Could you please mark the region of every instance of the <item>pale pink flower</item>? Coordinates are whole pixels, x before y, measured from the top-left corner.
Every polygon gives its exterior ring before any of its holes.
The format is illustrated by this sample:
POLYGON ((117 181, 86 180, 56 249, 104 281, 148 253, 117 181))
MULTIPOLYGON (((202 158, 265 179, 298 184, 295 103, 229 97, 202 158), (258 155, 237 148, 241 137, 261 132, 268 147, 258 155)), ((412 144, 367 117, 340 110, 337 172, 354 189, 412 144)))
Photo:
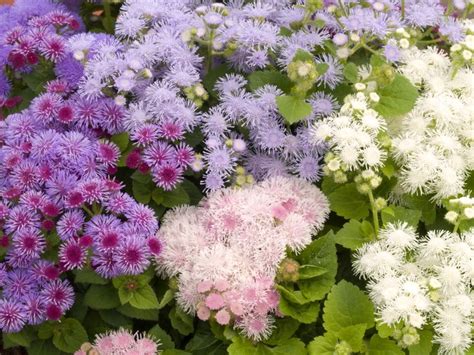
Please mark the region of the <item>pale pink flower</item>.
POLYGON ((221 310, 217 312, 215 318, 218 324, 219 323, 221 325, 225 325, 229 324, 230 319, 230 315, 227 310, 223 309, 221 309, 221 310))

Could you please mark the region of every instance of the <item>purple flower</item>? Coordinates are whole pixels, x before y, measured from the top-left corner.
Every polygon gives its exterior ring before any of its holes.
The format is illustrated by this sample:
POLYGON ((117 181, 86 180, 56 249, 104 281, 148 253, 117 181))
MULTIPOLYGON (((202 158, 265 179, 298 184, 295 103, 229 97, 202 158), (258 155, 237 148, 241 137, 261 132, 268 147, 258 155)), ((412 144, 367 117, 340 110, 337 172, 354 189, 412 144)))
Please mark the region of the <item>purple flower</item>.
POLYGON ((444 9, 439 0, 408 0, 405 6, 406 20, 411 24, 415 26, 422 27, 431 26, 435 25, 439 23, 444 13, 444 9))
POLYGON ((332 56, 328 54, 323 54, 315 59, 316 63, 320 64, 324 64, 328 65, 327 71, 318 78, 318 82, 324 84, 322 85, 327 86, 333 90, 337 85, 341 81, 343 77, 342 66, 338 60, 332 56))
POLYGON ((28 323, 34 325, 42 323, 45 319, 45 305, 42 299, 37 297, 37 295, 33 294, 29 294, 24 297, 23 302, 25 308, 26 318, 28 323))
POLYGON ((16 300, 36 290, 37 285, 37 281, 33 274, 29 270, 25 269, 16 269, 8 273, 7 281, 3 288, 3 297, 16 300))
POLYGON ((119 247, 116 255, 116 260, 122 273, 125 274, 136 275, 144 272, 150 263, 150 254, 147 247, 145 238, 135 237, 128 237, 119 247))
POLYGON ((16 253, 32 259, 38 258, 45 249, 46 245, 45 239, 37 229, 27 228, 17 231, 13 236, 13 241, 12 246, 16 253))
POLYGON ((319 161, 319 157, 311 155, 312 154, 303 155, 298 157, 295 161, 293 171, 300 177, 311 182, 318 181, 321 176, 321 171, 319 161))
POLYGON ((20 331, 26 323, 28 317, 27 312, 24 305, 13 300, 0 300, 0 328, 3 332, 7 333, 16 332, 20 331))
POLYGON ((153 180, 157 185, 165 190, 172 190, 178 183, 182 181, 183 175, 183 168, 177 165, 168 163, 165 163, 152 167, 152 174, 153 180))
POLYGON ((47 304, 53 304, 58 306, 64 312, 72 307, 74 300, 74 292, 72 287, 67 280, 55 280, 48 283, 46 283, 40 293, 42 300, 47 304))
POLYGON ((87 253, 85 249, 80 245, 79 241, 71 239, 61 245, 58 256, 61 263, 65 270, 80 269, 83 267, 86 261, 87 253))
POLYGON ((335 98, 329 94, 322 92, 317 92, 310 97, 309 102, 313 109, 313 114, 319 117, 323 117, 331 115, 335 111, 339 108, 339 105, 335 98))
POLYGON ((84 215, 82 211, 78 210, 71 210, 65 212, 60 218, 57 223, 56 228, 59 237, 63 240, 67 240, 75 236, 82 230, 84 222, 84 215))
POLYGON ((124 213, 128 220, 128 224, 136 233, 140 234, 144 234, 147 236, 154 234, 158 228, 158 223, 152 210, 148 207, 140 203, 137 203, 124 213))
POLYGON ((144 150, 143 155, 143 159, 148 165, 152 167, 162 165, 168 163, 173 163, 174 154, 173 147, 165 142, 159 141, 144 150))
POLYGON ((460 22, 454 19, 455 18, 447 17, 449 18, 444 18, 441 22, 439 26, 439 32, 444 36, 448 37, 449 40, 454 43, 462 41, 464 39, 465 35, 460 22))
POLYGON ((387 60, 391 62, 396 62, 399 60, 400 56, 400 51, 398 47, 394 45, 388 44, 384 47, 384 55, 387 60))

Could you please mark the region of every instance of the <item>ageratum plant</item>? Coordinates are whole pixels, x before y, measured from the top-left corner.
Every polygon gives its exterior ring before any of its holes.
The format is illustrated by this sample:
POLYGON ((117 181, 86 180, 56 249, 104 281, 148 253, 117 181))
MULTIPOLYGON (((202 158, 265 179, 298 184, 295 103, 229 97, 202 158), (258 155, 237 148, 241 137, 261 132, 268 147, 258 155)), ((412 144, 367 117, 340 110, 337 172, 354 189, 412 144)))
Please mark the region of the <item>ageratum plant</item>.
POLYGON ((468 0, 345 0, 253 1, 135 0, 94 2, 41 0, 38 4, 21 0, 0 8, 0 90, 3 119, 0 123, 0 320, 2 352, 38 354, 312 354, 472 354, 474 229, 473 172, 474 108, 474 4, 468 0))

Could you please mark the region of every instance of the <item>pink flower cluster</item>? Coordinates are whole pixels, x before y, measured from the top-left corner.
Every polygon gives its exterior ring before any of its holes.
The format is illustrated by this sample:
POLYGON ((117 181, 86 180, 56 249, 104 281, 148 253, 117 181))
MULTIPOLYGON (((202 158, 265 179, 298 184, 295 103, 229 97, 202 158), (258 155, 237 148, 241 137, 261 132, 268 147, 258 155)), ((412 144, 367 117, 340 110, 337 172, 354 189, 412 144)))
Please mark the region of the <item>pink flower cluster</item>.
POLYGON ((232 324, 234 328, 239 329, 248 337, 255 340, 266 338, 271 333, 274 315, 278 315, 277 309, 279 298, 275 288, 275 278, 280 263, 286 256, 286 249, 298 252, 311 242, 313 234, 321 229, 329 211, 327 199, 317 187, 302 179, 277 177, 245 188, 229 188, 216 191, 203 200, 200 206, 184 206, 168 212, 165 216, 159 233, 164 245, 162 253, 157 257, 160 271, 169 276, 177 276, 179 290, 177 296, 179 305, 187 312, 194 313, 202 320, 214 319, 222 325, 232 324))
POLYGON ((158 354, 158 343, 150 337, 144 334, 140 334, 136 333, 132 335, 130 331, 123 329, 118 329, 120 330, 110 332, 105 334, 101 334, 97 336, 94 344, 86 343, 82 345, 80 350, 76 351, 75 355, 99 354, 100 355, 153 355, 158 354))

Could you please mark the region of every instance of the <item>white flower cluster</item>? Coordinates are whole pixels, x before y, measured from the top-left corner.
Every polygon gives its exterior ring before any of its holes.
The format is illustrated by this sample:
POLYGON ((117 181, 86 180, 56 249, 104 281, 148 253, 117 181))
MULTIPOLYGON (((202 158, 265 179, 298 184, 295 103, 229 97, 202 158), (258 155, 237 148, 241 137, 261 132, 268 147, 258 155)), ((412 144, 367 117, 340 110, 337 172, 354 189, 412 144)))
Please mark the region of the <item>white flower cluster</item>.
POLYGON ((400 70, 412 83, 420 88, 422 92, 413 110, 405 116, 400 118, 399 126, 390 133, 393 138, 393 154, 395 159, 401 166, 400 185, 403 192, 410 193, 433 194, 436 201, 464 193, 464 184, 469 171, 474 168, 474 73, 467 69, 460 69, 456 71, 446 54, 434 48, 422 50, 412 48, 403 52, 400 70))
POLYGON ((463 27, 465 34, 465 38, 461 41, 451 46, 450 50, 453 60, 458 62, 461 64, 474 64, 474 21, 469 19, 463 21, 463 27))
POLYGON ((419 238, 413 228, 404 223, 390 224, 381 232, 379 241, 366 244, 358 250, 353 266, 357 274, 369 280, 368 288, 370 296, 376 307, 380 321, 391 326, 400 324, 420 329, 427 325, 432 325, 436 333, 434 339, 440 346, 440 353, 453 354, 462 354, 471 344, 472 323, 474 314, 472 285, 474 281, 474 229, 462 235, 443 231, 429 231, 426 237, 419 238))
POLYGON ((325 174, 330 175, 334 175, 335 180, 341 182, 345 182, 345 175, 347 171, 374 169, 375 170, 383 164, 386 158, 386 151, 382 144, 378 138, 379 134, 385 131, 385 121, 375 110, 371 108, 370 100, 364 93, 360 92, 355 95, 349 95, 345 100, 344 104, 336 115, 330 116, 318 121, 314 124, 313 131, 314 138, 317 143, 323 142, 327 143, 331 151, 325 159, 326 163, 324 170, 325 174))

